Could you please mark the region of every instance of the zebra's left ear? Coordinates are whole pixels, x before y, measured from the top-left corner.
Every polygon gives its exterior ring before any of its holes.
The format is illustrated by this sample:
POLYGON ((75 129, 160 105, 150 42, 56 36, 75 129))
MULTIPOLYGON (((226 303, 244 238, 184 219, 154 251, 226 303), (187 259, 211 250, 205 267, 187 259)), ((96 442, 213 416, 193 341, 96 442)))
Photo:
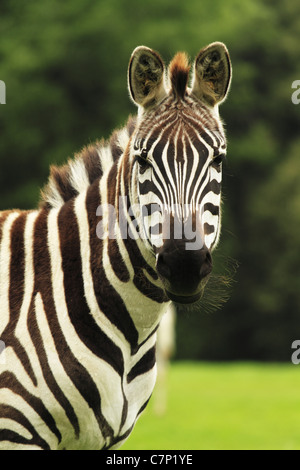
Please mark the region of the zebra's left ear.
POLYGON ((164 82, 165 66, 159 54, 148 47, 140 46, 133 51, 129 64, 128 75, 128 85, 132 100, 137 104, 141 106, 145 109, 151 107, 161 100, 166 94, 164 82))
POLYGON ((202 101, 210 106, 214 106, 223 102, 227 95, 231 79, 231 64, 228 51, 225 45, 220 42, 214 42, 200 51, 194 63, 194 72, 192 84, 192 93, 202 101))

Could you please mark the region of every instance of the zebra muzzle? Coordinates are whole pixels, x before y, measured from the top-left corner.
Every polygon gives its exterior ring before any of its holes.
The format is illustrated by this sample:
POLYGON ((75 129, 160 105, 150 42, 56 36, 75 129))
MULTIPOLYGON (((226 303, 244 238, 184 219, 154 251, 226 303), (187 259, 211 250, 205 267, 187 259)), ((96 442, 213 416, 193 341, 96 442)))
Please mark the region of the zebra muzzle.
POLYGON ((180 303, 194 303, 202 297, 203 291, 209 276, 212 270, 212 260, 210 252, 205 246, 198 250, 186 250, 185 245, 183 240, 167 240, 158 252, 156 266, 159 276, 163 283, 166 293, 171 300, 180 303))

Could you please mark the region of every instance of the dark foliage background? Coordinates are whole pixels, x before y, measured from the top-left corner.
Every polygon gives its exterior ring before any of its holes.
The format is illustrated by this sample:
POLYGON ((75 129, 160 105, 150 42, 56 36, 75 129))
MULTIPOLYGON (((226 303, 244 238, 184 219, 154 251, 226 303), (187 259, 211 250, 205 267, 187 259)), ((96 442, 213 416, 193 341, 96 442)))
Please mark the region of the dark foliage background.
POLYGON ((177 357, 214 360, 245 359, 290 361, 292 341, 300 337, 300 271, 299 262, 300 240, 300 107, 291 103, 292 82, 300 78, 300 3, 295 0, 250 0, 244 3, 237 0, 185 0, 130 0, 72 1, 46 0, 40 1, 0 0, 0 76, 7 88, 6 105, 0 106, 0 209, 36 207, 40 190, 47 178, 50 164, 64 162, 84 145, 98 138, 108 137, 114 128, 123 125, 129 113, 134 113, 135 109, 128 98, 126 72, 130 54, 137 45, 143 44, 158 50, 167 62, 179 50, 186 50, 192 59, 203 46, 215 40, 224 41, 230 51, 233 65, 233 81, 229 98, 221 109, 228 136, 228 161, 224 171, 224 203, 222 240, 216 254, 216 270, 226 272, 238 260, 239 268, 235 274, 230 300, 215 313, 189 312, 177 316, 177 357))

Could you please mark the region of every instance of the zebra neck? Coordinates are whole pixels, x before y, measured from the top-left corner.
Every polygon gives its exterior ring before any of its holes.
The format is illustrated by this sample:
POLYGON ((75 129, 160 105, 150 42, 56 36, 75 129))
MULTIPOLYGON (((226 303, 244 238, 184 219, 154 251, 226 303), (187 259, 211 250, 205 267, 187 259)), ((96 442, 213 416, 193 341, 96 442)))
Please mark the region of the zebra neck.
MULTIPOLYGON (((141 239, 136 240, 129 236, 125 237, 121 232, 118 216, 121 209, 120 202, 125 200, 130 204, 130 192, 126 182, 122 184, 120 174, 121 159, 113 165, 110 171, 89 187, 87 191, 79 195, 74 202, 74 209, 78 223, 81 252, 83 277, 86 276, 86 288, 85 297, 89 296, 93 297, 91 312, 94 317, 99 316, 98 306, 102 314, 114 327, 115 334, 125 338, 130 344, 133 351, 154 332, 168 304, 167 300, 155 270, 155 260, 141 239), (92 294, 89 287, 93 287, 92 294)), ((127 173, 126 181, 130 180, 127 173)))

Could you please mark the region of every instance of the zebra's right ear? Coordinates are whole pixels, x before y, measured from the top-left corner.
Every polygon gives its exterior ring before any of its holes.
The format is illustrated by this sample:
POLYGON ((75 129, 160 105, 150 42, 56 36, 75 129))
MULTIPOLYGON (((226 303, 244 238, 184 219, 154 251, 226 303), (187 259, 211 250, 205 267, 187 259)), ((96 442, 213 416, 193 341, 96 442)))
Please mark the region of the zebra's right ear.
POLYGON ((226 98, 229 88, 232 74, 229 54, 225 45, 220 42, 214 42, 200 51, 195 61, 194 68, 194 73, 192 85, 192 93, 209 106, 213 106, 221 104, 226 98))
POLYGON ((151 49, 144 46, 139 46, 133 52, 129 63, 128 76, 128 85, 131 97, 134 102, 145 109, 153 106, 164 98, 167 93, 166 91, 164 82, 165 68, 164 64, 159 54, 151 49))

